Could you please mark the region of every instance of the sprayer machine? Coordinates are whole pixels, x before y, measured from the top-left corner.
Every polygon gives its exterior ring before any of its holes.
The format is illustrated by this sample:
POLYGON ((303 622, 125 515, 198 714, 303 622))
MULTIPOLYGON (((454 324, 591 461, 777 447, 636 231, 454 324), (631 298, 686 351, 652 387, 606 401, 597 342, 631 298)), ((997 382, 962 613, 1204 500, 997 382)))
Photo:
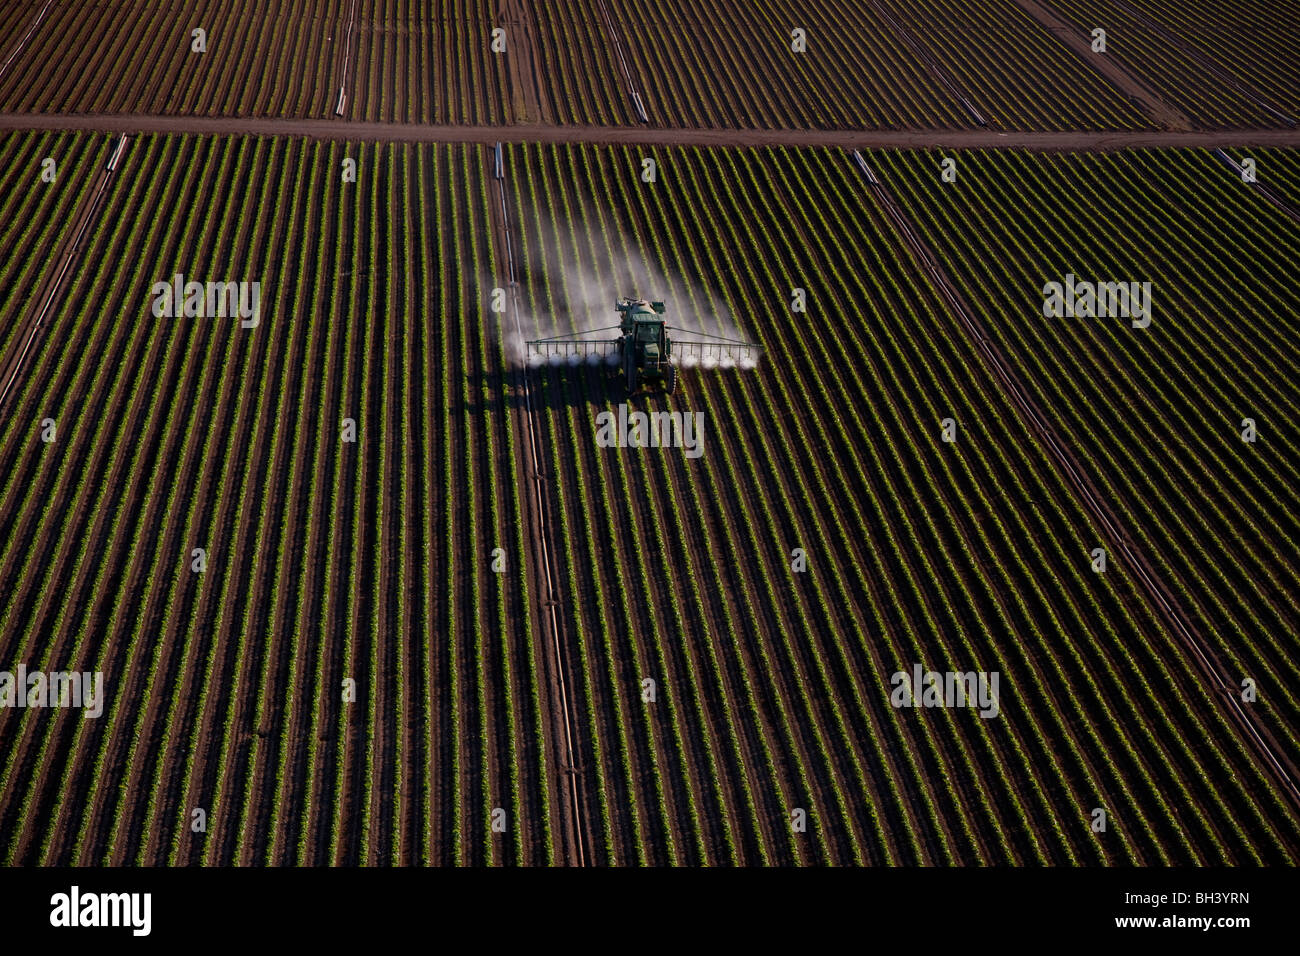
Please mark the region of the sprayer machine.
POLYGON ((757 344, 666 324, 664 302, 625 297, 616 301, 615 308, 622 318, 619 325, 525 342, 530 366, 587 364, 621 370, 628 394, 633 393, 640 383, 662 383, 669 394, 675 391, 678 367, 732 368, 753 369, 756 365, 763 347, 757 344), (610 338, 588 337, 597 333, 617 330, 620 335, 610 338))

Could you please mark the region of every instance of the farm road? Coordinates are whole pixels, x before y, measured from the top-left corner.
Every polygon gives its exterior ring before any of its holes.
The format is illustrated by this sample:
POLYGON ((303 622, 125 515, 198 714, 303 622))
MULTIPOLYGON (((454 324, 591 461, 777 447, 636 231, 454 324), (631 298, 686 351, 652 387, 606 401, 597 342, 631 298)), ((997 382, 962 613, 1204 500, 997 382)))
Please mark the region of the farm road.
POLYGON ((1065 131, 1001 132, 985 129, 953 130, 831 130, 666 128, 528 124, 506 125, 435 125, 316 119, 136 115, 132 114, 0 114, 0 130, 73 130, 136 134, 184 134, 286 136, 342 140, 492 144, 498 142, 737 147, 941 148, 1019 148, 1041 151, 1101 151, 1131 148, 1171 148, 1300 147, 1300 127, 1233 130, 1162 130, 1094 132, 1065 131))

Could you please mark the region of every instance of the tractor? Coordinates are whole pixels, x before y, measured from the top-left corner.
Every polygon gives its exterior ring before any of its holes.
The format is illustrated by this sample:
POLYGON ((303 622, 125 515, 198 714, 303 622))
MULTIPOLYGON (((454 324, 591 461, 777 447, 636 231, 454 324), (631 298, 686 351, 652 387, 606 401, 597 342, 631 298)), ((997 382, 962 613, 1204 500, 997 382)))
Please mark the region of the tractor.
POLYGON ((668 325, 665 319, 665 302, 625 297, 616 301, 615 309, 621 316, 620 325, 526 342, 529 365, 537 366, 543 364, 600 365, 615 369, 625 383, 627 393, 631 395, 642 382, 662 383, 669 394, 675 391, 679 365, 691 366, 754 368, 761 349, 757 344, 668 325), (597 332, 616 330, 621 334, 612 338, 583 338, 597 332), (691 338, 681 339, 668 336, 669 328, 691 338))

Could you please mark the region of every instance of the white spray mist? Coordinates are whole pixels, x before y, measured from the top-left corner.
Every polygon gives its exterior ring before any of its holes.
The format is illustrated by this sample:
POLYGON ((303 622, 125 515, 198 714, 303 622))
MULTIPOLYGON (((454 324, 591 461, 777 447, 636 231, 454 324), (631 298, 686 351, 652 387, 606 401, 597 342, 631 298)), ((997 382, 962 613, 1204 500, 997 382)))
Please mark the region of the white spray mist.
MULTIPOLYGON (((525 223, 532 239, 528 261, 517 271, 521 285, 517 298, 507 289, 507 299, 518 301, 518 329, 511 311, 500 315, 496 330, 501 336, 508 359, 517 366, 526 363, 526 340, 577 333, 590 333, 592 338, 616 338, 619 316, 614 307, 616 299, 627 296, 664 301, 670 333, 675 341, 688 342, 707 335, 739 340, 750 338, 735 325, 726 302, 699 276, 668 276, 641 255, 616 222, 604 224, 611 243, 607 244, 596 215, 586 208, 571 223, 543 218, 539 229, 533 221, 525 223), (536 309, 530 311, 524 289, 532 287, 538 300, 536 309), (546 278, 550 281, 550 307, 545 300, 546 278)), ((482 288, 492 288, 493 282, 479 282, 482 288)))

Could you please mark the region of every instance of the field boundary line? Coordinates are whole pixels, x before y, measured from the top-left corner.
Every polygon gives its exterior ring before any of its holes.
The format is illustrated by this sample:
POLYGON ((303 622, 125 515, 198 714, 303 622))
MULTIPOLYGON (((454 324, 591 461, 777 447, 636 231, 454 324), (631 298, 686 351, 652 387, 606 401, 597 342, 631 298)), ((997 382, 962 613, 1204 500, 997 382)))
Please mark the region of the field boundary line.
POLYGON ((14 59, 22 50, 43 19, 51 4, 52 0, 47 0, 39 12, 26 33, 0 66, 0 78, 2 78, 14 59))
POLYGON ((349 73, 351 45, 356 19, 356 0, 351 0, 348 16, 348 23, 343 56, 342 73, 339 90, 339 96, 334 112, 334 116, 342 116, 346 101, 346 87, 349 73))
POLYGON ((940 81, 975 120, 979 126, 985 127, 989 124, 986 119, 976 108, 929 51, 918 42, 910 30, 890 13, 876 0, 868 0, 869 5, 921 60, 935 77, 940 81))
POLYGON ((842 130, 561 125, 549 124, 419 124, 313 118, 292 119, 219 116, 175 116, 135 114, 0 113, 0 131, 77 131, 119 134, 164 134, 237 135, 379 142, 463 143, 493 146, 496 142, 515 143, 729 147, 895 148, 1018 149, 1033 151, 1108 151, 1138 148, 1300 148, 1300 128, 1193 130, 1033 131, 1004 132, 987 129, 842 130))
MULTIPOLYGON (((570 831, 568 840, 571 859, 580 867, 588 865, 589 838, 585 830, 574 743, 574 727, 576 719, 571 712, 561 636, 562 629, 558 612, 558 590, 550 550, 550 530, 543 490, 544 479, 539 464, 539 441, 534 417, 529 373, 527 369, 515 367, 516 378, 524 401, 522 409, 527 440, 525 446, 525 482, 531 484, 535 556, 540 559, 540 582, 544 587, 538 592, 542 597, 541 618, 551 637, 552 678, 560 699, 566 758, 560 772, 567 780, 570 831)), ((524 340, 519 316, 518 289, 506 198, 504 162, 499 142, 491 153, 492 177, 496 184, 499 205, 492 208, 503 237, 511 312, 519 341, 524 340)))
POLYGON ((61 250, 62 254, 57 268, 38 295, 39 306, 31 322, 22 346, 6 366, 3 376, 4 384, 0 392, 0 412, 3 407, 17 379, 29 352, 52 307, 63 287, 73 261, 76 257, 90 223, 97 214, 110 178, 116 170, 128 138, 127 134, 122 134, 109 161, 101 170, 92 195, 82 210, 61 250))
MULTIPOLYGON (((1257 192, 1282 213, 1300 225, 1300 210, 1298 210, 1269 187, 1256 178, 1248 182, 1253 191, 1257 192)), ((1244 168, 1234 160, 1221 148, 1216 148, 1213 155, 1239 176, 1243 176, 1244 168)))
POLYGON ((603 15, 613 48, 621 67, 627 85, 628 91, 639 121, 644 124, 649 124, 649 119, 628 65, 616 27, 605 0, 596 0, 603 15))
MULTIPOLYGON (((1294 810, 1300 810, 1300 790, 1296 783, 1297 772, 1268 731, 1257 726, 1235 693, 1235 684, 1223 674, 1223 665, 1136 543, 1108 503, 1024 387, 1014 369, 1001 352, 924 240, 878 177, 868 172, 870 189, 923 270, 971 336, 1005 390, 1101 528, 1109 537, 1110 546, 1122 552, 1150 597, 1211 684, 1212 695, 1227 700, 1229 713, 1243 732, 1246 741, 1279 782, 1294 810)), ((864 169, 865 161, 855 157, 864 169)))

